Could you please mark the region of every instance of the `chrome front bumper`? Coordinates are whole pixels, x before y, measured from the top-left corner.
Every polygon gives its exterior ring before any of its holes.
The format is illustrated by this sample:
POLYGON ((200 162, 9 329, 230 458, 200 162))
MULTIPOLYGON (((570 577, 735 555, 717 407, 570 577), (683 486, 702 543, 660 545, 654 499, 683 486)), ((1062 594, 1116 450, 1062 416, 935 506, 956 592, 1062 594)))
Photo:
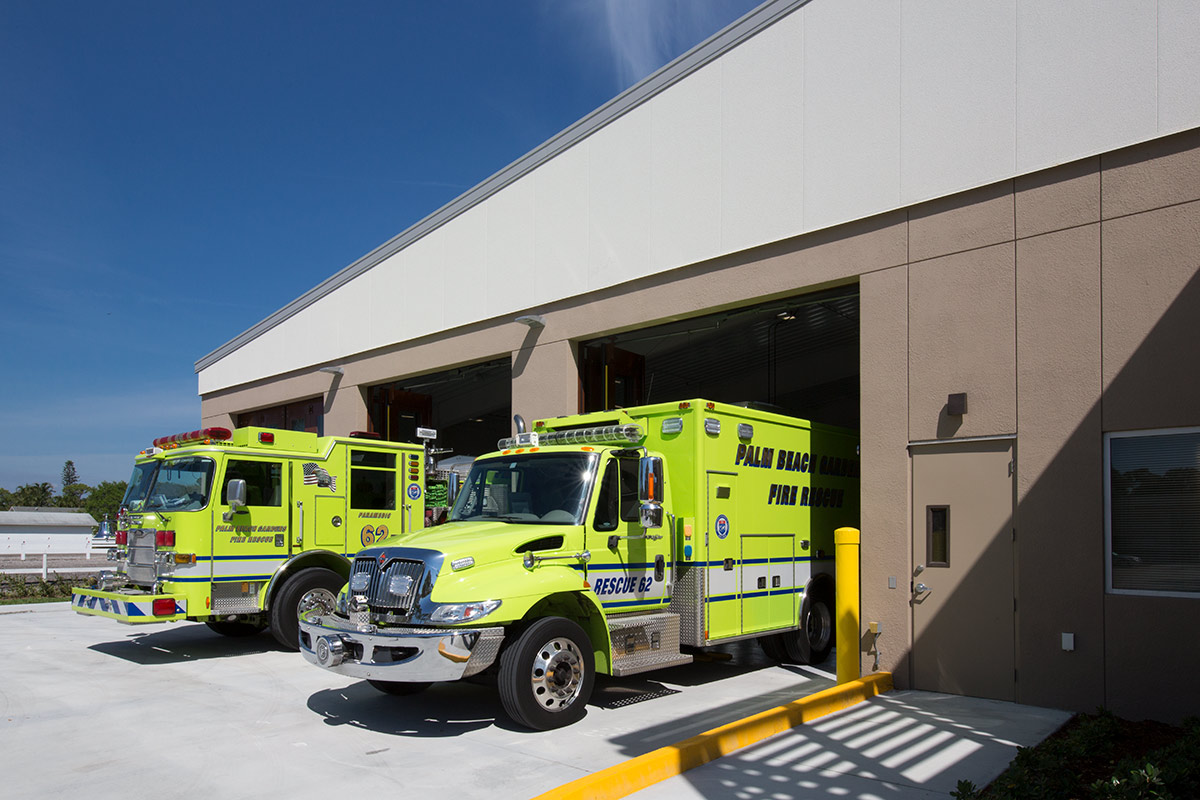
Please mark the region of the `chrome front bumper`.
POLYGON ((315 609, 300 616, 300 651, 309 662, 336 673, 358 678, 402 682, 426 682, 458 680, 481 672, 495 661, 504 637, 504 627, 463 629, 399 627, 362 631, 345 619, 315 609))

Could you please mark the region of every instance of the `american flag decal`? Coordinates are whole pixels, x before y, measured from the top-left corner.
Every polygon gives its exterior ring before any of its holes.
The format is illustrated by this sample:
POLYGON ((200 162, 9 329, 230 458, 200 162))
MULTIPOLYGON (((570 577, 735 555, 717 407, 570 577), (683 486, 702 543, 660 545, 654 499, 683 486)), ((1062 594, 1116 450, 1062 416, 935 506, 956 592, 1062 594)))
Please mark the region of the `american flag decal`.
POLYGON ((330 487, 332 491, 336 491, 336 477, 331 475, 324 469, 320 467, 314 462, 307 462, 302 465, 304 477, 303 478, 303 484, 308 485, 326 486, 330 487))

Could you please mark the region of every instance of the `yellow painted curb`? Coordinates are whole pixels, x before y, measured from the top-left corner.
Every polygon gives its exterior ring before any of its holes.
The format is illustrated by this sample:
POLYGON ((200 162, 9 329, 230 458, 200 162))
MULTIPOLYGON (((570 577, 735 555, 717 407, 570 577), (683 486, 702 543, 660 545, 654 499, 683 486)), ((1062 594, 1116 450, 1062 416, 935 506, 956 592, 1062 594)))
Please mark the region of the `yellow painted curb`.
POLYGON ((583 777, 538 796, 536 800, 615 800, 770 737, 826 715, 849 707, 893 689, 892 673, 883 672, 845 683, 703 733, 678 743, 658 749, 583 777))

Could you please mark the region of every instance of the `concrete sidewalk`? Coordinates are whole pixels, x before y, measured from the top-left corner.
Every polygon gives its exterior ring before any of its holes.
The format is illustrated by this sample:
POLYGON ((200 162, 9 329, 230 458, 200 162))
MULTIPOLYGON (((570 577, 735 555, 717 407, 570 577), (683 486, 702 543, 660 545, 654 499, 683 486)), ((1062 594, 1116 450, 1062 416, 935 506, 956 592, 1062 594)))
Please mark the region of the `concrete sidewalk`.
POLYGON ((858 800, 900 800, 949 797, 963 778, 982 788, 1005 770, 1020 748, 1038 744, 1072 716, 1067 712, 983 699, 907 690, 889 693, 791 730, 630 795, 639 800, 689 798, 770 798, 776 800, 837 797, 858 800))

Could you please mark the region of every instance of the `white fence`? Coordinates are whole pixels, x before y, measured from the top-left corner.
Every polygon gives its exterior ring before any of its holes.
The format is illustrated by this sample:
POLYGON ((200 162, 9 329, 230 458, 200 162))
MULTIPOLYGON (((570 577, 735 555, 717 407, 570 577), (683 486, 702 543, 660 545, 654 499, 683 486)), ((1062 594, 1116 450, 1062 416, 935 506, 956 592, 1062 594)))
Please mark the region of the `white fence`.
POLYGON ((98 539, 88 533, 29 534, 14 533, 10 534, 0 534, 0 572, 19 573, 40 572, 44 580, 52 572, 91 572, 98 571, 107 557, 107 552, 114 544, 113 539, 98 539), (51 566, 51 556, 60 561, 62 557, 75 556, 71 561, 77 564, 81 560, 102 562, 92 566, 51 566))

